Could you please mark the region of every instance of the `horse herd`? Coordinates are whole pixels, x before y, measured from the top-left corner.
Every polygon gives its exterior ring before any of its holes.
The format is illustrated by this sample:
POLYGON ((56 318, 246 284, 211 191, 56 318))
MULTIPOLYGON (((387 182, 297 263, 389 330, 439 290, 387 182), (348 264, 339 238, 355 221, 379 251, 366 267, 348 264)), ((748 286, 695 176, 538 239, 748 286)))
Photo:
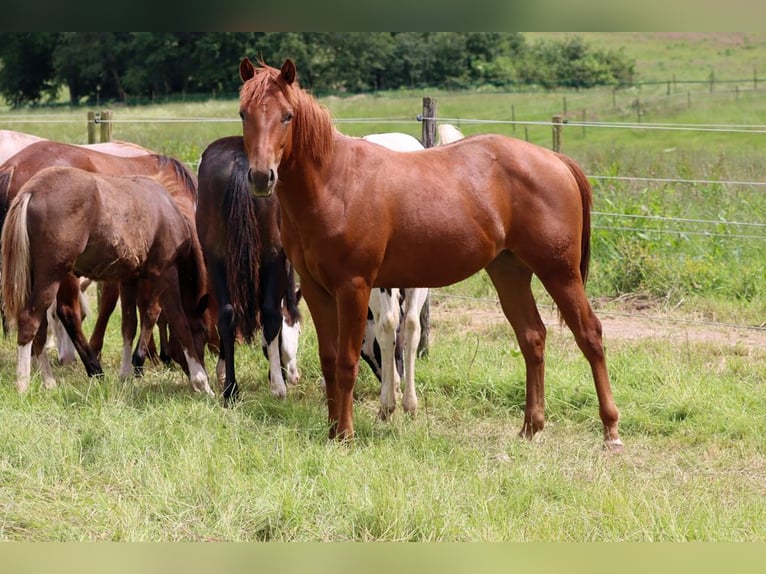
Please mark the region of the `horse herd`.
MULTIPOLYGON (((33 358, 47 388, 57 384, 45 351, 49 316, 61 324, 90 376, 103 373, 100 358, 106 324, 119 299, 122 313, 121 378, 140 371, 153 348, 153 329, 160 326, 160 358, 179 362, 195 391, 213 395, 204 364, 205 346, 217 353, 216 383, 226 405, 239 395, 233 354, 238 341, 251 342, 260 329, 268 362, 270 393, 282 399, 299 376, 296 361, 300 298, 304 298, 316 329, 331 438, 346 439, 353 437, 352 393, 361 356, 381 381, 379 418, 385 419, 394 411, 399 394, 405 412, 417 411, 414 374, 422 308, 430 288, 457 282, 485 268, 519 342, 527 370, 526 405, 521 435, 530 438, 544 427, 544 329, 531 290, 531 276, 537 275, 554 300, 592 369, 607 449, 621 450, 617 409, 613 401, 601 339, 601 327, 584 294, 589 257, 591 191, 587 180, 573 160, 529 143, 501 136, 446 136, 435 148, 426 149, 414 138, 400 134, 376 134, 357 139, 337 132, 328 111, 298 85, 295 63, 287 59, 280 69, 244 58, 240 64, 242 134, 218 139, 204 149, 196 175, 175 159, 125 142, 102 143, 103 149, 68 144, 0 130, 0 215, 4 325, 17 329, 17 387, 22 393, 29 385, 33 358), (89 341, 82 331, 82 278, 99 282, 99 317, 89 341)), ((440 126, 440 134, 455 133, 451 126, 440 126)))

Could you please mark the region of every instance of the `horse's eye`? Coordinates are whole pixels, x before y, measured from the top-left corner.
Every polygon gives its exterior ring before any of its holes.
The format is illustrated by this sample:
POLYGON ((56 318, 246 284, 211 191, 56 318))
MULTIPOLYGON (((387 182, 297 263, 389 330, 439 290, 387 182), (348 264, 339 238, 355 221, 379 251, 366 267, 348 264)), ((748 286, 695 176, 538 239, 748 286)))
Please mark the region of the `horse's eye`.
POLYGON ((283 123, 289 123, 293 118, 293 114, 292 112, 288 112, 284 115, 283 119, 283 123))

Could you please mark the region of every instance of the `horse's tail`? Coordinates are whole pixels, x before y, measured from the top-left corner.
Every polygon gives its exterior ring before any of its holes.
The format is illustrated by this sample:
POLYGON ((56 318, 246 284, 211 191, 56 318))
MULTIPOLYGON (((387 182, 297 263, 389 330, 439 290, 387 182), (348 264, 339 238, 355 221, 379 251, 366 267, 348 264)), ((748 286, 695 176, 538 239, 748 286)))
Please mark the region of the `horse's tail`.
POLYGON ((29 236, 27 224, 27 212, 32 193, 23 193, 11 204, 1 236, 2 272, 0 279, 2 283, 3 307, 9 326, 13 326, 19 311, 26 306, 31 295, 31 266, 29 236))
POLYGON ((0 170, 0 231, 3 228, 10 202, 9 192, 11 181, 14 171, 14 167, 6 167, 0 170))
POLYGON ((261 252, 262 248, 254 202, 250 195, 247 179, 247 157, 241 153, 237 158, 225 190, 221 215, 226 223, 226 277, 235 317, 235 322, 247 342, 252 342, 255 332, 261 328, 261 322, 259 298, 261 252))
POLYGON ((582 225, 581 248, 580 270, 583 284, 587 283, 590 259, 591 212, 592 202, 592 191, 591 186, 585 174, 576 162, 571 158, 561 153, 557 153, 558 157, 566 164, 574 176, 580 192, 582 203, 582 225))

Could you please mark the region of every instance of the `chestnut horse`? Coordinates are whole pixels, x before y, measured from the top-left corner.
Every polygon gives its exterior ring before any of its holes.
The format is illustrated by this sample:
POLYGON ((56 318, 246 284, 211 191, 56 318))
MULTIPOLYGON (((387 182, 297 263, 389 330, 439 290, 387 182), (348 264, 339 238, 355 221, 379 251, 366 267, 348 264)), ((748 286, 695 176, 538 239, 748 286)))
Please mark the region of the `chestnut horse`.
MULTIPOLYGON (((180 162, 173 158, 152 153, 123 157, 97 151, 85 147, 47 140, 30 143, 0 166, 0 229, 2 229, 9 204, 28 180, 46 166, 68 166, 106 175, 133 175, 160 176, 177 184, 166 186, 178 206, 194 228, 194 214, 196 203, 196 177, 180 162)), ((82 329, 79 283, 73 275, 62 282, 57 295, 57 313, 83 362, 89 376, 102 374, 99 357, 108 320, 116 305, 120 290, 119 283, 103 283, 98 316, 89 343, 85 338, 82 329)), ((133 321, 135 317, 135 305, 131 313, 123 316, 123 320, 133 321)), ((123 300, 123 308, 130 308, 131 300, 123 300)), ((129 290, 123 294, 123 298, 136 296, 129 290)), ((143 149, 132 144, 125 145, 143 149)))
POLYGON ((618 412, 612 396, 602 340, 601 324, 591 307, 584 290, 589 265, 591 189, 586 177, 572 159, 527 142, 498 135, 469 136, 457 142, 416 152, 399 152, 338 133, 328 111, 298 85, 295 64, 289 59, 278 69, 244 58, 240 64, 240 112, 252 194, 276 194, 282 211, 282 238, 287 253, 301 279, 301 289, 315 324, 322 372, 325 379, 331 439, 353 437, 353 395, 370 291, 374 287, 438 287, 458 282, 485 268, 497 291, 502 308, 519 341, 527 369, 525 413, 520 435, 530 438, 544 428, 544 349, 546 330, 533 297, 531 280, 534 273, 548 290, 592 369, 606 447, 619 450, 618 412))
MULTIPOLYGON (((421 335, 421 313, 429 295, 429 288, 390 289, 384 288, 372 288, 370 298, 367 323, 360 357, 365 360, 381 383, 379 418, 385 420, 395 411, 397 400, 400 396, 404 411, 412 416, 417 412, 418 402, 415 386, 415 362, 421 335), (401 392, 401 376, 405 379, 404 393, 401 392)), ((420 151, 424 149, 420 141, 408 134, 392 132, 363 135, 364 139, 396 151, 420 151)), ((450 124, 440 124, 437 129, 439 146, 464 138, 462 132, 450 124)))
MULTIPOLYGON (((207 300, 204 261, 193 224, 181 211, 165 187, 179 185, 175 178, 163 178, 106 176, 71 167, 50 167, 42 170, 28 180, 11 203, 2 234, 2 285, 3 301, 8 317, 17 327, 18 361, 16 386, 21 393, 29 387, 32 350, 42 371, 44 384, 48 389, 56 384, 43 349, 47 327, 46 311, 55 299, 60 285, 70 277, 83 276, 96 280, 119 282, 122 290, 138 291, 138 282, 143 281, 141 309, 144 314, 137 352, 140 359, 160 310, 164 311, 187 362, 190 382, 194 389, 212 395, 204 367, 204 348, 207 338, 204 316, 207 300)), ((134 321, 132 333, 122 330, 129 349, 136 331, 134 321)), ((124 353, 120 373, 129 372, 129 356, 124 353)))
POLYGON ((248 164, 241 135, 216 139, 203 150, 198 170, 199 200, 196 216, 197 230, 205 258, 212 293, 218 308, 218 327, 220 347, 217 369, 219 384, 226 402, 236 398, 238 391, 234 361, 235 336, 238 331, 247 342, 251 342, 256 331, 262 327, 266 355, 269 361, 270 392, 274 397, 285 398, 287 393, 283 373, 287 373, 295 384, 298 374, 294 364, 296 344, 281 346, 283 322, 294 340, 300 316, 297 304, 294 273, 282 247, 279 225, 279 205, 275 197, 252 198, 247 181, 248 164), (289 350, 283 360, 281 349, 289 350))

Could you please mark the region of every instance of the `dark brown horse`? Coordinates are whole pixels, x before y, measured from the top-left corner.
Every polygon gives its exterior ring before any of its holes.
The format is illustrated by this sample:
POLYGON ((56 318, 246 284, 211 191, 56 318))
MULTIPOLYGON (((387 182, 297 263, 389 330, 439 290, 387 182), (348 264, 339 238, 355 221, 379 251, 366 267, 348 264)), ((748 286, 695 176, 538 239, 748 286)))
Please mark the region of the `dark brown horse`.
POLYGON ((240 333, 247 342, 251 342, 256 331, 262 327, 269 367, 270 391, 275 397, 284 398, 287 392, 283 374, 288 368, 297 347, 281 344, 282 335, 298 336, 293 328, 300 319, 296 297, 294 273, 282 247, 279 225, 279 205, 275 197, 252 198, 247 180, 248 164, 241 135, 217 139, 203 151, 198 171, 198 207, 196 213, 197 231, 205 257, 212 294, 218 307, 218 330, 220 338, 220 351, 217 371, 225 402, 235 398, 238 392, 234 361, 236 331, 240 333), (282 358, 280 349, 293 348, 290 355, 282 358))
MULTIPOLYGON (((84 276, 96 280, 120 283, 123 294, 130 289, 143 299, 139 306, 144 314, 137 352, 140 356, 162 308, 187 361, 190 381, 194 389, 212 395, 204 367, 204 348, 207 338, 204 316, 207 300, 204 261, 193 224, 181 211, 165 187, 179 185, 174 178, 125 177, 105 176, 70 167, 52 167, 42 170, 28 180, 11 203, 2 234, 2 284, 3 302, 8 316, 17 326, 18 359, 17 388, 22 393, 29 384, 32 350, 40 365, 46 387, 56 386, 43 349, 46 327, 46 311, 54 300, 61 284, 71 276, 84 276)), ((123 323, 124 349, 121 372, 124 377, 131 372, 130 350, 135 332, 135 321, 130 333, 123 323)), ((123 297, 123 310, 126 314, 125 301, 133 300, 132 309, 135 314, 135 298, 123 297)))
MULTIPOLYGON (((194 214, 196 202, 196 176, 175 158, 162 155, 145 153, 138 156, 118 156, 75 145, 48 140, 42 140, 26 146, 0 166, 0 230, 10 203, 27 181, 42 169, 52 166, 76 167, 90 172, 108 175, 132 175, 159 176, 178 183, 166 186, 179 208, 194 227, 194 214)), ((120 291, 119 283, 103 282, 98 315, 89 343, 83 335, 78 283, 73 275, 62 281, 57 298, 57 314, 70 337, 89 375, 102 374, 99 357, 108 320, 116 305, 120 291)), ((132 321, 135 317, 135 308, 130 306, 131 301, 124 301, 132 311, 126 318, 132 321)), ((123 297, 136 297, 132 290, 125 290, 123 297)), ((121 144, 129 147, 124 153, 137 153, 130 144, 121 144)))
POLYGON ((471 136, 452 144, 415 152, 399 152, 338 133, 327 110, 297 85, 295 64, 288 59, 279 70, 261 63, 257 68, 246 58, 240 63, 240 110, 252 192, 257 195, 277 194, 282 211, 282 237, 287 253, 301 279, 301 288, 316 327, 321 365, 326 384, 331 437, 345 438, 353 435, 353 394, 371 287, 436 287, 456 283, 485 268, 494 284, 504 312, 519 341, 527 369, 525 417, 520 435, 530 438, 544 427, 544 351, 546 332, 533 297, 530 280, 535 273, 550 294, 592 368, 606 447, 619 449, 618 414, 611 391, 602 342, 601 326, 583 290, 589 264, 591 189, 586 177, 572 159, 524 141, 496 135, 471 136))

